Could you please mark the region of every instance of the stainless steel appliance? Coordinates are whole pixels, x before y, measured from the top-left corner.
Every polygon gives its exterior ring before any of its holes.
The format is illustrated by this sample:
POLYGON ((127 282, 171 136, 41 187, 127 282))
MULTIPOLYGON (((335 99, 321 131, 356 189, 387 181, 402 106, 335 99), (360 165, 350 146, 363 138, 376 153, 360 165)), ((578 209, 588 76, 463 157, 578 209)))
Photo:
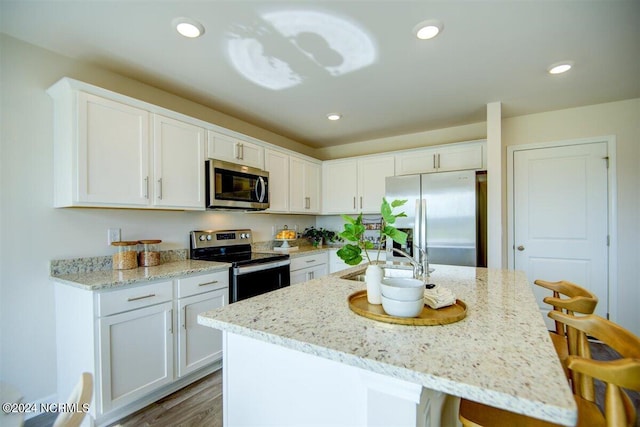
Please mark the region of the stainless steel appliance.
POLYGON ((206 185, 206 203, 207 209, 231 209, 254 210, 263 210, 269 208, 269 173, 262 170, 232 163, 215 160, 207 160, 205 169, 206 185))
POLYGON ((394 246, 417 258, 419 248, 425 249, 430 263, 439 264, 474 266, 486 266, 486 174, 473 171, 450 172, 400 176, 386 178, 386 198, 390 201, 396 199, 407 199, 404 209, 407 217, 397 219, 395 226, 408 233, 407 245, 401 246, 389 239, 387 243, 387 260, 406 261, 391 250, 394 246))
POLYGON ((224 262, 232 263, 229 275, 229 299, 231 303, 285 287, 290 285, 290 260, 288 254, 277 254, 252 252, 251 248, 252 238, 252 232, 248 229, 214 231, 210 230, 190 231, 190 259, 224 262))

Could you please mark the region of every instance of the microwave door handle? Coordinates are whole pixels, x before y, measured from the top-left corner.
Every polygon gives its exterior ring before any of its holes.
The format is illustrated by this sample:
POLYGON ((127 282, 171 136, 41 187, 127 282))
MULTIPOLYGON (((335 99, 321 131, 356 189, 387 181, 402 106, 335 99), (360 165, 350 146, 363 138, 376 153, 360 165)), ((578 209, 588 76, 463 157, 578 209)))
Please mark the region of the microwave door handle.
POLYGON ((266 188, 265 183, 263 177, 259 176, 257 181, 256 183, 255 192, 257 199, 259 202, 263 202, 265 197, 265 192, 266 188), (257 191, 260 190, 259 192, 257 191))

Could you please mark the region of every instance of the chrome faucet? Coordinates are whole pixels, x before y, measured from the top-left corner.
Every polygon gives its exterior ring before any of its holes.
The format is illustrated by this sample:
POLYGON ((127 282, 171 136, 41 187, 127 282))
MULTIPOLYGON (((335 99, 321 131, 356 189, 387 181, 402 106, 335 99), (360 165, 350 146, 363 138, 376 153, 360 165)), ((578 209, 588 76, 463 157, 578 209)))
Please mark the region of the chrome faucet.
POLYGON ((429 276, 429 267, 427 254, 425 250, 418 247, 421 260, 417 260, 407 253, 397 248, 392 248, 393 251, 396 252, 409 260, 413 267, 413 276, 415 279, 419 279, 423 280, 424 278, 429 276))

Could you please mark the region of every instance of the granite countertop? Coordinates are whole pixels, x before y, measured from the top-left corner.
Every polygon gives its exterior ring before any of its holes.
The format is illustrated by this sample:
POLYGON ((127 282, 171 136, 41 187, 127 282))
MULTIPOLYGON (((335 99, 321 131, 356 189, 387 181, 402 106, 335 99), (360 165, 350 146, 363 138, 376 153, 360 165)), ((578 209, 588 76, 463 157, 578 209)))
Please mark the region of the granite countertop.
POLYGON ((50 277, 53 281, 92 291, 114 288, 165 279, 170 279, 186 275, 202 273, 210 273, 229 269, 231 264, 227 263, 203 261, 185 259, 165 263, 151 267, 142 267, 126 270, 111 270, 82 271, 71 273, 52 273, 50 277))
POLYGON ((364 288, 364 283, 339 278, 365 268, 357 267, 232 304, 223 308, 201 314, 198 321, 204 325, 243 335, 346 364, 423 385, 424 387, 514 411, 569 425, 575 422, 576 406, 531 289, 523 272, 466 267, 438 266, 430 281, 450 288, 468 307, 467 317, 456 323, 439 326, 410 326, 386 324, 362 317, 349 310, 347 299, 349 295, 364 288))

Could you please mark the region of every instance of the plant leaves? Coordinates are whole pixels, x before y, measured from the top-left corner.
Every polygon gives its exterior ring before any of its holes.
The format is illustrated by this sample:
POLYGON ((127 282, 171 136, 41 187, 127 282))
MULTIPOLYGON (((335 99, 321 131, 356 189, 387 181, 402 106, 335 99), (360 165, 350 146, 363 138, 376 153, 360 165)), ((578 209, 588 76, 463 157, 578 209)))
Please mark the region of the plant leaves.
POLYGON ((384 234, 392 238, 393 241, 400 244, 405 244, 407 239, 407 233, 406 233, 391 226, 385 226, 384 231, 383 229, 384 234))
POLYGON ((362 251, 359 247, 355 245, 347 244, 337 251, 337 255, 348 265, 358 265, 363 259, 361 255, 362 251))

